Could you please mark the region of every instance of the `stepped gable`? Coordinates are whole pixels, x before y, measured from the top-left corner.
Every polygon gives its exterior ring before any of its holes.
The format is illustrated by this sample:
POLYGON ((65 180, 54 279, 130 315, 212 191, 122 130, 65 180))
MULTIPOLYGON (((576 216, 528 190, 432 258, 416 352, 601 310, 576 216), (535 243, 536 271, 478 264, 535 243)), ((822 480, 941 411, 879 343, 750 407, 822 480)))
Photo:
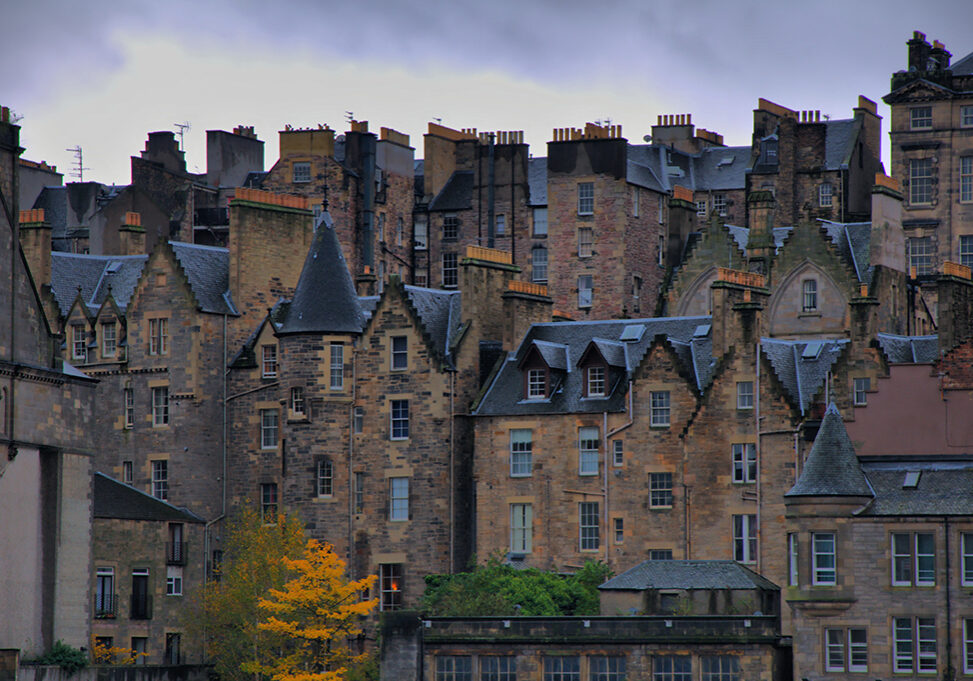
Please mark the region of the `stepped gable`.
POLYGON ((205 246, 187 243, 170 241, 169 243, 189 283, 201 311, 218 314, 238 315, 229 293, 229 251, 225 248, 205 246))
POLYGON ((934 335, 918 336, 902 336, 884 333, 876 334, 877 341, 887 360, 891 364, 930 363, 939 359, 939 349, 938 336, 934 335))
POLYGON ((429 207, 429 211, 454 211, 472 209, 473 171, 454 171, 438 194, 431 200, 429 207))
POLYGON ((813 399, 823 385, 831 368, 850 341, 846 339, 834 339, 807 341, 799 341, 761 338, 761 350, 770 363, 775 375, 782 385, 791 402, 796 405, 802 415, 807 414, 813 399))
POLYGON ((282 335, 297 333, 361 333, 365 320, 350 274, 329 214, 325 212, 318 224, 293 297, 278 333, 282 335))
POLYGON ((702 589, 766 589, 779 590, 778 586, 746 567, 734 561, 726 560, 650 560, 642 563, 618 575, 599 586, 599 590, 628 590, 673 589, 685 590, 702 589))
POLYGON ((433 349, 434 353, 450 366, 454 367, 452 349, 460 334, 462 325, 461 312, 461 293, 457 291, 450 291, 402 285, 402 291, 413 311, 429 346, 433 349))
POLYGON ((174 506, 120 482, 100 472, 94 474, 93 517, 98 518, 204 523, 204 520, 187 509, 174 506))
POLYGON ((67 316, 78 295, 78 287, 81 287, 81 298, 89 313, 98 310, 107 297, 109 288, 118 307, 123 311, 127 308, 148 257, 144 255, 130 256, 97 256, 55 252, 51 253, 51 288, 62 316, 67 316))
POLYGON ((860 283, 865 283, 870 285, 874 268, 870 262, 871 222, 843 223, 820 219, 820 222, 843 259, 851 265, 860 283))
POLYGON ((875 498, 861 514, 868 516, 914 516, 973 515, 973 460, 925 460, 906 462, 862 462, 862 468, 875 494, 875 498), (908 475, 910 483, 914 480, 914 484, 906 484, 908 475))
POLYGON ((856 496, 870 497, 875 496, 863 472, 841 416, 835 404, 831 403, 828 407, 798 480, 785 497, 808 496, 856 496))

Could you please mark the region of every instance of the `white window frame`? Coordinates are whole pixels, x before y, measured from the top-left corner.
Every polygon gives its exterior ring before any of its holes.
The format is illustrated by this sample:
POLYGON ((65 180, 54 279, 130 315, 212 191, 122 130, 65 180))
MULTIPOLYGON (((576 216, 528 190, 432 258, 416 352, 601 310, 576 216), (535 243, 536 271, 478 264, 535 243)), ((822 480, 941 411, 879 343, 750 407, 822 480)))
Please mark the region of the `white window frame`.
POLYGON ((932 203, 932 189, 933 167, 932 158, 925 158, 909 159, 909 205, 927 205, 932 203))
POLYGON ((278 374, 277 347, 276 344, 264 344, 261 349, 262 356, 261 373, 261 378, 276 378, 278 374))
POLYGON ((973 105, 963 105, 960 109, 960 127, 973 127, 973 105))
POLYGON ((598 475, 599 471, 600 449, 600 432, 598 427, 586 426, 578 428, 578 447, 579 475, 584 476, 589 476, 598 475))
POLYGON ((510 507, 510 551, 514 553, 532 553, 532 503, 512 503, 510 507))
POLYGON ((306 415, 306 407, 305 390, 304 386, 294 386, 290 388, 289 399, 290 408, 291 412, 297 415, 306 415))
POLYGON ((932 106, 917 106, 910 108, 910 130, 927 130, 932 129, 933 125, 932 114, 932 106))
POLYGON ((732 515, 734 560, 742 564, 751 564, 756 563, 757 546, 756 541, 757 537, 756 518, 755 514, 732 515))
POLYGON ((354 408, 353 415, 353 432, 356 434, 362 434, 364 427, 364 408, 359 406, 354 408))
POLYGON ((696 209, 696 215, 698 216, 705 217, 707 213, 707 201, 704 197, 704 199, 699 199, 695 201, 696 209))
POLYGON ((737 393, 737 403, 736 408, 739 410, 752 410, 754 407, 754 385, 753 381, 741 381, 736 383, 737 393))
POLYGON ((397 399, 395 400, 390 400, 389 415, 390 413, 390 430, 389 432, 390 440, 400 441, 409 439, 410 433, 410 410, 409 400, 406 399, 402 400, 397 399), (404 417, 402 411, 404 407, 404 417))
POLYGON ((130 429, 134 427, 135 423, 135 412, 134 389, 127 387, 123 389, 123 403, 124 425, 125 429, 130 429))
POLYGON ((670 391, 651 391, 650 396, 650 427, 657 428, 667 428, 671 426, 671 404, 670 391))
POLYGON ((836 534, 832 532, 816 532, 811 534, 812 570, 812 584, 816 586, 833 586, 837 584, 837 549, 836 534))
POLYGON ((509 433, 510 459, 509 467, 510 477, 530 477, 532 473, 532 429, 511 429, 509 433))
POLYGON ((713 208, 719 216, 724 217, 727 215, 727 210, 728 206, 727 202, 726 195, 722 193, 714 193, 712 197, 713 208))
POLYGON ((593 215, 594 211, 594 182, 581 182, 577 184, 577 214, 580 216, 589 215, 593 215))
POLYGON ((826 182, 819 185, 819 207, 833 207, 833 184, 826 182))
POLYGON ((802 280, 802 312, 818 312, 818 288, 816 279, 811 278, 802 280))
POLYGON ((894 532, 890 536, 891 572, 891 582, 893 586, 934 587, 936 583, 935 536, 933 532, 894 532), (928 541, 932 544, 931 549, 921 549, 919 543, 923 541, 928 541))
POLYGON ((170 416, 169 411, 169 405, 168 386, 159 386, 151 388, 152 406, 152 423, 153 427, 164 427, 169 425, 170 416))
POLYGON ((843 672, 845 669, 845 631, 840 628, 827 628, 824 630, 825 638, 825 671, 830 672, 843 672))
POLYGON ((84 324, 79 323, 71 324, 72 334, 72 359, 79 360, 83 362, 87 362, 87 332, 84 324))
POLYGON ((548 234, 548 209, 545 207, 535 207, 532 211, 532 237, 546 237, 548 234), (538 220, 539 216, 543 216, 542 220, 538 220))
POLYGON ((443 240, 453 241, 458 238, 459 223, 459 219, 457 215, 453 213, 443 215, 443 240))
POLYGON ((965 266, 973 267, 973 235, 959 235, 959 263, 965 266))
POLYGON ((164 355, 168 354, 168 318, 149 318, 149 355, 164 355))
POLYGON ((531 280, 535 283, 547 283, 548 279, 548 249, 544 246, 538 245, 531 248, 531 280), (537 256, 544 254, 540 258, 537 256))
POLYGON ((183 596, 183 570, 182 566, 176 565, 168 565, 166 568, 166 596, 183 596))
POLYGON ((390 342, 390 370, 395 371, 404 371, 408 369, 408 337, 403 335, 401 336, 392 336, 390 342))
POLYGON ((531 400, 540 400, 546 398, 547 370, 539 368, 527 369, 527 375, 526 379, 527 385, 527 391, 526 399, 531 400))
POLYGON ((613 520, 613 526, 614 540, 615 544, 620 544, 624 543, 624 518, 620 517, 615 517, 613 520))
POLYGON ((606 395, 607 371, 606 367, 602 365, 594 365, 586 368, 587 397, 603 397, 606 395))
POLYGON ((613 454, 613 465, 617 467, 624 465, 624 441, 620 439, 612 440, 613 454))
POLYGON ((799 586, 799 550, 798 537, 797 533, 790 533, 787 535, 788 545, 788 586, 799 586))
POLYGON ((157 499, 164 500, 168 500, 168 460, 162 459, 160 460, 151 460, 151 473, 152 477, 151 482, 152 496, 157 499))
POLYGON ((965 532, 961 534, 961 543, 960 547, 961 553, 961 582, 962 586, 973 586, 973 532, 965 532))
POLYGON ((262 450, 270 450, 277 449, 279 442, 279 414, 277 409, 260 409, 260 444, 262 450))
POLYGON ((332 461, 326 457, 322 457, 317 460, 315 470, 315 489, 317 498, 328 498, 333 496, 334 486, 334 467, 332 461))
POLYGON ((916 643, 915 647, 916 655, 916 674, 935 674, 938 670, 938 645, 935 618, 931 617, 915 617, 916 643), (932 650, 929 650, 930 642, 932 650))
POLYGON ((732 463, 732 482, 735 484, 751 484, 757 482, 758 472, 758 466, 755 443, 731 443, 732 463))
POLYGON ((330 342, 329 389, 339 391, 344 389, 344 344, 340 342, 330 342))
POLYGON ((413 246, 414 250, 427 250, 428 246, 428 218, 425 214, 415 215, 414 221, 413 246))
POLYGON ((578 244, 578 258, 589 258, 593 256, 593 245, 594 241, 593 236, 593 229, 589 226, 583 226, 578 228, 577 232, 578 244))
POLYGON ((401 522, 409 520, 409 477, 389 477, 389 520, 393 522, 401 522))
POLYGON ((298 161, 292 163, 292 183, 309 183, 311 180, 311 164, 307 161, 298 161))
POLYGON ((600 543, 599 502, 579 502, 579 549, 584 552, 600 550, 600 543))
POLYGON ((102 340, 102 357, 115 357, 117 350, 116 326, 115 322, 101 322, 102 340))
POLYGON ((973 202, 973 156, 968 155, 959 157, 959 201, 962 203, 968 203, 973 202))
POLYGON ((908 266, 910 270, 915 269, 917 275, 928 275, 933 273, 934 269, 934 262, 935 250, 932 242, 932 238, 928 236, 922 237, 910 237, 906 239, 907 244, 908 266))
POLYGON ((458 287, 458 257, 456 253, 442 253, 442 274, 443 288, 450 289, 458 287))
POLYGON ((653 509, 659 509, 672 508, 673 502, 673 475, 671 472, 659 471, 649 473, 649 507, 653 509))
POLYGON ((496 214, 494 220, 494 232, 495 236, 506 236, 506 227, 505 214, 496 214))
POLYGON ((856 406, 867 406, 867 393, 870 389, 870 377, 855 377, 853 380, 853 404, 856 406))
POLYGON ((963 623, 963 668, 964 674, 969 675, 973 674, 973 619, 969 618, 964 618, 963 623))
POLYGON ((577 280, 578 288, 578 309, 586 309, 592 307, 593 301, 593 275, 579 275, 577 280))
POLYGON ((848 671, 854 673, 864 673, 868 671, 868 644, 867 629, 863 627, 851 627, 847 629, 848 637, 848 671), (862 635, 860 640, 855 640, 857 633, 862 635))
POLYGON ((738 655, 700 655, 700 677, 701 681, 740 681, 740 667, 738 655))

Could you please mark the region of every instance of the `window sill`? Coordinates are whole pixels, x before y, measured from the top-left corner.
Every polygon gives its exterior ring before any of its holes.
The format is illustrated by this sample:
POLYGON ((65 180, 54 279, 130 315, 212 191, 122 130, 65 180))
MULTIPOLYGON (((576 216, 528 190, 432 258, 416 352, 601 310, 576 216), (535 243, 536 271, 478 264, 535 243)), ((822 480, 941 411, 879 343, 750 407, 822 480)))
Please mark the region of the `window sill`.
POLYGON ((599 474, 598 470, 594 472, 580 472, 578 473, 579 477, 595 477, 599 475, 599 474))
POLYGON ((325 496, 315 496, 312 501, 314 503, 334 503, 339 500, 333 495, 327 495, 325 496))
POLYGON ((669 505, 670 506, 650 506, 649 509, 653 511, 665 511, 672 510, 673 506, 669 505))
POLYGON ((798 318, 818 318, 822 317, 822 313, 818 311, 814 311, 808 310, 810 311, 803 311, 799 313, 798 318))
POLYGON ((393 442, 406 442, 410 439, 407 437, 390 437, 389 440, 393 442))
POLYGON ((514 478, 531 478, 532 474, 531 473, 523 474, 517 474, 511 473, 509 477, 514 478))

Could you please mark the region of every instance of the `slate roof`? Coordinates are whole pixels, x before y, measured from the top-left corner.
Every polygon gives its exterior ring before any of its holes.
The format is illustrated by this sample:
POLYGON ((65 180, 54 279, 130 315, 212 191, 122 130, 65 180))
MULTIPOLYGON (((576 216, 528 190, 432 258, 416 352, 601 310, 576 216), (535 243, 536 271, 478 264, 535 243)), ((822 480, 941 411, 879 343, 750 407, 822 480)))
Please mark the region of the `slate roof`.
POLYGON ((694 191, 715 191, 745 188, 745 178, 751 152, 751 147, 715 147, 704 149, 698 154, 689 154, 661 145, 628 145, 628 181, 665 192, 671 191, 674 185, 680 185, 694 191))
POLYGON ((798 480, 785 497, 808 496, 857 496, 872 497, 873 492, 861 469, 856 453, 849 437, 842 418, 835 404, 831 403, 828 407, 798 480))
POLYGON ((237 311, 229 295, 229 249, 178 242, 169 242, 187 278, 201 310, 210 313, 236 315, 237 311))
POLYGON ((973 53, 970 53, 961 59, 951 64, 950 69, 954 76, 967 75, 973 75, 973 53))
POLYGON ((789 340, 761 338, 762 351, 770 363, 775 374, 790 399, 798 408, 801 414, 807 414, 814 398, 820 391, 832 366, 850 341, 846 339, 832 339, 811 341, 805 340, 789 340), (821 343, 821 349, 816 359, 803 356, 808 343, 821 343))
POLYGON ((837 170, 841 168, 846 168, 859 135, 861 124, 857 119, 840 119, 826 122, 825 153, 825 170, 837 170))
POLYGON ((696 328, 711 324, 711 316, 543 323, 532 325, 517 350, 507 356, 490 384, 485 388, 475 413, 480 415, 501 414, 577 413, 625 410, 625 383, 634 373, 652 342, 659 336, 674 350, 683 371, 698 389, 709 384, 714 366, 711 333, 694 338, 696 328), (626 327, 644 327, 637 340, 624 342, 626 366, 622 372, 611 372, 606 398, 583 398, 583 373, 575 365, 592 341, 618 343, 626 327), (524 400, 520 363, 531 348, 536 347, 543 355, 557 346, 562 346, 564 370, 559 372, 561 381, 551 396, 543 400, 524 400))
POLYGON ((750 589, 779 590, 779 587, 750 569, 734 561, 726 560, 650 560, 642 563, 618 575, 599 586, 600 590, 701 589, 726 589, 743 590, 750 589))
POLYGON ((472 205, 473 171, 455 171, 450 177, 437 195, 430 201, 429 211, 454 211, 470 209, 472 205))
POLYGON ((449 365, 453 366, 452 350, 462 326, 461 311, 461 293, 457 291, 450 291, 409 286, 402 287, 434 349, 449 365))
POLYGON ((827 232, 829 237, 841 256, 851 265, 860 283, 870 284, 874 268, 870 262, 870 240, 871 222, 843 223, 819 219, 822 226, 827 232))
POLYGON ((867 516, 912 516, 973 515, 973 461, 922 460, 909 462, 897 462, 862 461, 861 466, 875 493, 875 499, 858 515, 867 516), (906 472, 919 472, 916 487, 904 487, 906 472))
POLYGON ((930 363, 939 359, 939 351, 938 336, 934 335, 920 336, 902 336, 884 333, 877 333, 878 343, 890 364, 917 363, 930 363))
POLYGON ((741 189, 745 188, 746 169, 750 161, 751 147, 747 146, 738 147, 715 147, 704 149, 700 155, 695 159, 694 170, 695 190, 722 190, 741 189))
MULTIPOLYGON (((728 224, 724 225, 734 239, 738 247, 745 252, 749 238, 750 228, 728 224)), ((793 228, 788 226, 772 228, 772 233, 775 245, 775 254, 783 245, 793 228)))
POLYGON ((292 300, 278 331, 280 334, 303 333, 361 333, 365 319, 341 248, 329 213, 325 210, 316 226, 315 233, 292 300))
POLYGON ((120 482, 100 472, 94 474, 93 517, 101 518, 158 521, 172 521, 198 523, 205 521, 187 509, 174 506, 120 482))
POLYGON ((63 186, 52 186, 43 188, 31 208, 39 208, 45 211, 45 219, 51 227, 52 240, 55 250, 68 247, 60 241, 67 239, 67 188, 63 186))
POLYGON ((51 254, 51 287, 60 312, 66 316, 77 297, 80 285, 82 299, 86 305, 88 314, 94 314, 105 301, 109 288, 116 303, 123 312, 127 308, 148 257, 144 255, 130 256, 98 256, 56 252, 51 254))
POLYGON ((540 158, 529 158, 528 164, 529 206, 547 206, 547 157, 540 158))
POLYGON ((640 164, 630 159, 627 161, 626 174, 626 181, 631 184, 650 189, 655 191, 664 193, 666 189, 656 173, 649 166, 640 164))

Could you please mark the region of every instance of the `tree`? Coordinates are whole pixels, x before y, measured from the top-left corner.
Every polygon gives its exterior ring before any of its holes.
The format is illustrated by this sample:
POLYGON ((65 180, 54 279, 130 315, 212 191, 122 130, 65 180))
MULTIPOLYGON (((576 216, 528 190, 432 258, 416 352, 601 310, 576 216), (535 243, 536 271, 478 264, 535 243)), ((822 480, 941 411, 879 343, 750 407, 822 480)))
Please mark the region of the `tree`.
POLYGON ((293 576, 282 588, 270 588, 269 597, 259 600, 259 608, 269 615, 257 625, 259 629, 276 637, 279 648, 275 653, 243 664, 244 670, 265 675, 276 681, 340 681, 350 667, 365 661, 367 654, 355 655, 349 645, 349 639, 362 632, 361 619, 377 606, 377 599, 361 600, 361 593, 372 586, 376 579, 374 575, 350 582, 345 575, 346 565, 335 553, 330 544, 322 544, 312 539, 307 542, 304 556, 296 559, 282 558, 283 563, 293 576))
POLYGON ((206 584, 185 625, 190 635, 205 642, 208 656, 214 663, 219 676, 225 681, 244 681, 254 677, 242 669, 243 663, 253 663, 264 659, 276 649, 276 637, 258 626, 263 616, 257 604, 271 589, 281 587, 287 579, 287 567, 282 560, 302 556, 304 549, 304 529, 296 517, 278 513, 273 523, 267 523, 254 509, 244 509, 228 524, 223 563, 217 570, 218 579, 206 584))

